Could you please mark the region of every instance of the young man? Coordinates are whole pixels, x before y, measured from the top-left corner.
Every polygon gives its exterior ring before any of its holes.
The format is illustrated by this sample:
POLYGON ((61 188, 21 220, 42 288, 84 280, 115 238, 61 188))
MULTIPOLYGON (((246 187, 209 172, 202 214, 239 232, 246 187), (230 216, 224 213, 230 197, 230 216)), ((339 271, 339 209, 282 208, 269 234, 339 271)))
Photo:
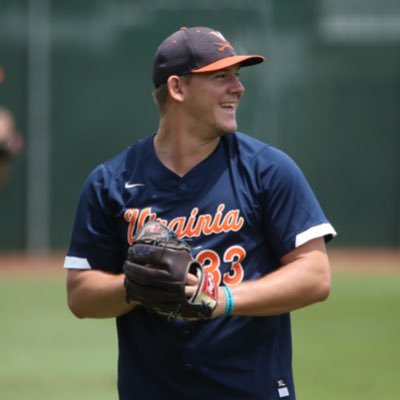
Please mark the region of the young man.
POLYGON ((300 170, 288 156, 276 149, 237 131, 236 113, 244 88, 239 79, 239 69, 264 61, 263 57, 255 55, 237 56, 231 44, 220 33, 208 28, 179 29, 158 47, 154 60, 153 79, 156 99, 160 109, 160 123, 156 133, 96 168, 86 181, 80 198, 70 246, 65 262, 68 273, 68 302, 73 313, 80 318, 116 317, 119 343, 119 396, 122 400, 145 399, 295 399, 291 362, 290 311, 327 299, 330 288, 330 267, 324 242, 337 234, 324 215, 313 193, 300 170), (170 320, 149 312, 139 304, 126 302, 122 268, 135 233, 147 220, 162 219, 181 238, 189 239, 195 256, 213 276, 218 285, 229 287, 232 295, 227 316, 225 290, 218 290, 218 304, 210 319, 193 322, 178 319, 170 320))

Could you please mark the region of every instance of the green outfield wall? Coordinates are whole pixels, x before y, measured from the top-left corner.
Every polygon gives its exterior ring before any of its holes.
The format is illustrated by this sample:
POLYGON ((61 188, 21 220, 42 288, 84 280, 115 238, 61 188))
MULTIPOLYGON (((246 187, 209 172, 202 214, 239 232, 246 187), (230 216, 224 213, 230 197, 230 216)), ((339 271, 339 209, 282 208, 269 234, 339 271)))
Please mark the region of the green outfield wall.
POLYGON ((153 55, 161 39, 183 26, 209 26, 221 31, 235 46, 237 51, 263 54, 268 59, 264 64, 241 71, 241 77, 246 90, 238 115, 240 130, 282 149, 291 155, 303 169, 331 221, 339 233, 335 246, 400 247, 400 3, 395 0, 336 1, 256 0, 149 1, 65 0, 0 0, 0 66, 5 73, 0 88, 0 104, 12 110, 26 142, 25 152, 14 162, 9 182, 0 191, 0 250, 31 250, 64 249, 68 244, 79 193, 85 177, 98 163, 111 157, 139 138, 143 138, 157 129, 158 115, 152 99, 151 67, 153 55))

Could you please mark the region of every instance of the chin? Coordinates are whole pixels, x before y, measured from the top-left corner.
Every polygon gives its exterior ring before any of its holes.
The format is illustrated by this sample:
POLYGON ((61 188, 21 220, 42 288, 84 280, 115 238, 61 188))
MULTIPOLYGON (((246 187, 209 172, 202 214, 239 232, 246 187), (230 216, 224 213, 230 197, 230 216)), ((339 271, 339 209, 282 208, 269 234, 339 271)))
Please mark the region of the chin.
POLYGON ((235 126, 230 128, 224 129, 224 133, 226 134, 235 133, 233 132, 237 131, 237 127, 235 124, 235 126))
POLYGON ((226 124, 222 126, 220 126, 220 130, 225 134, 229 134, 234 132, 236 131, 238 127, 236 123, 232 124, 226 124))

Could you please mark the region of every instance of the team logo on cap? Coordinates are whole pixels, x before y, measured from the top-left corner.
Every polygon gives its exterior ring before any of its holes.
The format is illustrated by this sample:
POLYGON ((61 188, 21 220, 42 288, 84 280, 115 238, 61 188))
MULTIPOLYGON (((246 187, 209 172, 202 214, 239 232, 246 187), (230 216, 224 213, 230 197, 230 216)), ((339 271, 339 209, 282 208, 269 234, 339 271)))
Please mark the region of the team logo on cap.
POLYGON ((233 51, 233 47, 231 45, 224 37, 220 32, 214 31, 212 31, 208 33, 215 36, 222 42, 216 42, 212 44, 219 46, 218 51, 224 51, 228 48, 232 49, 233 51))

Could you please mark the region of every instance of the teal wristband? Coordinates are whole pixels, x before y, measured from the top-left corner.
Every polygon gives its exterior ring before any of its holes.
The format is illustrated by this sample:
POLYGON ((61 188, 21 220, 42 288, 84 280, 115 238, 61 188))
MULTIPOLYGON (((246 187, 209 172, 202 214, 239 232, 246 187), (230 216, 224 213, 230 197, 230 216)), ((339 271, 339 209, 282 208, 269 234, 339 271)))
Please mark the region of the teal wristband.
POLYGON ((222 286, 223 291, 224 289, 226 300, 226 305, 225 309, 224 316, 231 316, 234 308, 234 302, 232 293, 230 288, 226 286, 222 286))

